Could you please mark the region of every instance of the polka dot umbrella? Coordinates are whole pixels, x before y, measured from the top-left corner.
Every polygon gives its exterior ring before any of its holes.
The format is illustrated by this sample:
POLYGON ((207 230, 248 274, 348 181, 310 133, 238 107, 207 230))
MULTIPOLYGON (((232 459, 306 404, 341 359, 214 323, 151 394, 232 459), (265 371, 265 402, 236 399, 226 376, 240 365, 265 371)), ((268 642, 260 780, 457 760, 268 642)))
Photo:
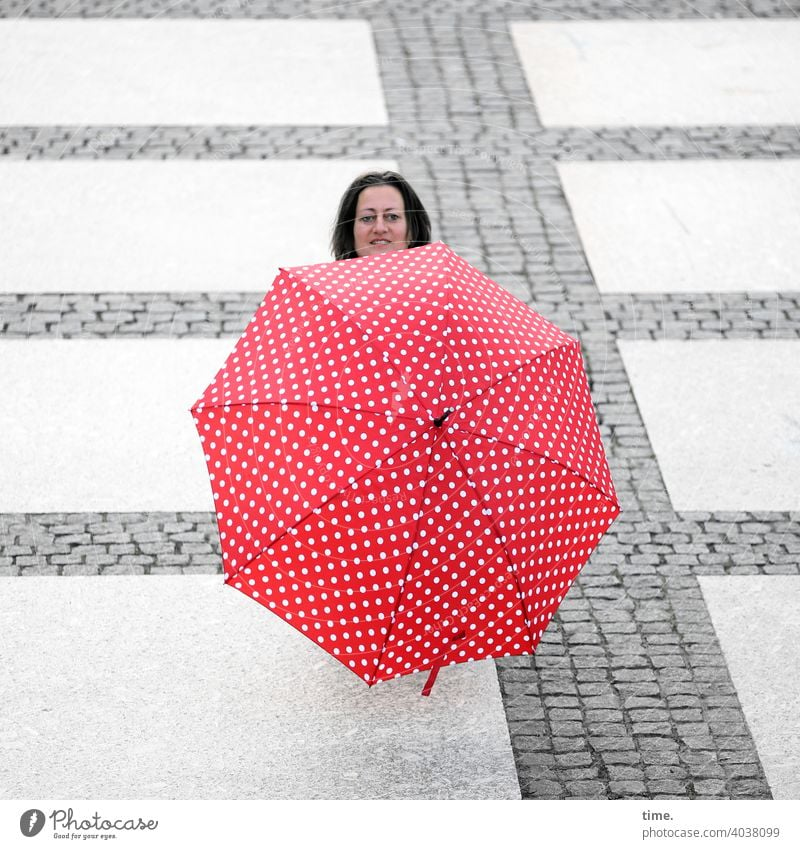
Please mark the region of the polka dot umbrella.
POLYGON ((563 598, 620 509, 607 465, 577 339, 570 337, 440 242, 357 259, 282 269, 223 366, 191 410, 203 446, 215 504, 226 582, 284 619, 371 686, 417 671, 430 671, 422 695, 428 695, 440 666, 533 652, 563 598))

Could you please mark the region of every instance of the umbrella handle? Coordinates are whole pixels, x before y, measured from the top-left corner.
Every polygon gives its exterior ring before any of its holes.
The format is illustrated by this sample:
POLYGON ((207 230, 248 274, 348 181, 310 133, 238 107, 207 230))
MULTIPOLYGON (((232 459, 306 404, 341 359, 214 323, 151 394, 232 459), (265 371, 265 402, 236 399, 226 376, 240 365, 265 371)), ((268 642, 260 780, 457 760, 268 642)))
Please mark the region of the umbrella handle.
POLYGON ((432 667, 428 678, 421 693, 422 696, 429 696, 438 673, 441 664, 437 664, 432 667))
MULTIPOLYGON (((429 696, 441 666, 441 662, 436 662, 431 668, 430 673, 421 693, 421 696, 429 696)), ((463 639, 465 635, 465 631, 460 631, 454 636, 453 640, 463 639)))

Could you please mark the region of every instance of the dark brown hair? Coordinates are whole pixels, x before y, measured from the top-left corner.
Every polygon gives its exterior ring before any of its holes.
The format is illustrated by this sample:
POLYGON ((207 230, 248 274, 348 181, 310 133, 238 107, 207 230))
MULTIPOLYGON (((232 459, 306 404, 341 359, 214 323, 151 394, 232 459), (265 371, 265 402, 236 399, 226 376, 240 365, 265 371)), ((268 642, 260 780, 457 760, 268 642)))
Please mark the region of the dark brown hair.
POLYGON ((417 194, 406 180, 398 173, 391 171, 378 172, 363 173, 353 181, 342 196, 333 229, 331 241, 331 250, 336 260, 356 258, 353 230, 359 194, 364 188, 380 185, 391 185, 400 191, 403 200, 408 229, 408 248, 430 244, 431 232, 430 219, 417 194))

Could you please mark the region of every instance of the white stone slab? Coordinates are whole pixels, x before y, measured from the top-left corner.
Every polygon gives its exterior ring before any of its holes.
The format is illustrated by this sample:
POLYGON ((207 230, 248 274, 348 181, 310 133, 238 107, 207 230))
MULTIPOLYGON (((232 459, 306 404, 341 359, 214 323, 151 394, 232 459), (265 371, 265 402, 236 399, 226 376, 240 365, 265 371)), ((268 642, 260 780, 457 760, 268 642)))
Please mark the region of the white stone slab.
POLYGON ((189 410, 233 350, 235 339, 123 339, 0 340, 0 425, 0 513, 165 510, 214 511, 214 504, 201 445, 189 410))
POLYGON ((784 19, 675 20, 515 21, 509 25, 540 119, 545 126, 664 125, 678 126, 760 124, 792 124, 800 120, 800 20, 784 19))
POLYGON ((596 162, 559 162, 556 167, 597 286, 603 292, 698 292, 799 290, 800 284, 800 160, 769 160, 596 162))
POLYGON ((674 510, 682 511, 797 511, 800 504, 800 340, 736 340, 714 339, 686 341, 674 340, 647 341, 619 340, 617 344, 674 510))
POLYGON ((800 578, 793 576, 700 576, 699 582, 747 722, 757 748, 774 799, 800 799, 800 660, 797 649, 800 644, 800 578))
POLYGON ((441 669, 430 697, 419 696, 428 674, 419 673, 369 687, 296 629, 221 581, 223 577, 183 575, 4 579, 0 596, 0 682, 4 703, 0 718, 0 798, 178 799, 521 798, 495 666, 491 660, 441 669))
POLYGON ((0 160, 0 269, 0 291, 25 292, 174 291, 266 291, 279 267, 330 261, 329 241, 340 198, 352 179, 365 171, 397 168, 392 160, 276 160, 42 161, 0 160))
POLYGON ((364 20, 218 20, 158 17, 151 19, 17 19, 0 21, 0 125, 216 125, 227 124, 252 125, 384 125, 387 119, 371 29, 364 20))

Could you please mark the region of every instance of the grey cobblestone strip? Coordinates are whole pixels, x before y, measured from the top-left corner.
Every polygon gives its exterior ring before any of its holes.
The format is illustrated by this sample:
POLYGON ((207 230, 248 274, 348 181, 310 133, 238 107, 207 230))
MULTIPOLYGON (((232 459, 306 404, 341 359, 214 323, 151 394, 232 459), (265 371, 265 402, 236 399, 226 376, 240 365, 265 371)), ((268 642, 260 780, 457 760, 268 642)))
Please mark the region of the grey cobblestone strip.
MULTIPOLYGON (((546 294, 532 299, 518 275, 495 274, 496 279, 519 294, 541 314, 581 340, 583 345, 609 350, 615 339, 692 339, 715 338, 780 339, 800 337, 800 293, 779 292, 728 293, 598 294, 586 304, 571 298, 567 303, 546 294)), ((5 338, 44 338, 239 337, 263 297, 263 293, 230 292, 220 293, 116 293, 0 294, 0 334, 5 338)), ((264 277, 264 292, 270 282, 264 277)))
POLYGON ((221 557, 215 519, 212 513, 183 513, 144 512, 140 513, 88 513, 0 514, 0 576, 37 575, 73 575, 221 573, 221 557))
POLYGON ((772 798, 695 577, 642 576, 630 573, 625 566, 605 566, 593 560, 571 589, 533 657, 503 658, 497 664, 523 797, 529 798, 772 798))
MULTIPOLYGON (((6 338, 128 338, 239 337, 263 297, 263 293, 174 293, 29 294, 0 294, 0 334, 6 338)), ((265 278, 264 287, 265 292, 270 282, 265 278)))
MULTIPOLYGON (((532 115, 509 126, 485 126, 454 114, 442 113, 433 127, 411 126, 407 120, 399 130, 373 126, 315 127, 275 126, 0 126, 0 156, 9 159, 194 159, 400 158, 404 156, 456 159, 463 157, 501 166, 506 170, 522 174, 530 163, 577 160, 720 159, 800 157, 800 130, 793 126, 604 127, 594 128, 540 128, 532 115)), ((527 95, 523 105, 532 106, 527 95)))
POLYGON ((387 128, 370 126, 319 127, 243 126, 84 126, 0 126, 0 156, 10 159, 237 159, 362 158, 391 156, 391 142, 387 128))
POLYGON ((355 0, 332 3, 328 0, 195 0, 179 3, 172 0, 19 0, 0 0, 0 17, 58 17, 202 17, 371 18, 385 19, 388 13, 400 11, 407 18, 418 19, 429 15, 451 20, 482 13, 489 19, 499 17, 503 19, 560 20, 622 18, 629 19, 795 17, 800 13, 800 0, 661 0, 638 0, 634 3, 618 0, 551 0, 545 4, 515 0, 440 0, 435 4, 414 0, 399 3, 380 0, 355 0))
MULTIPOLYGON (((150 512, 146 513, 111 513, 0 514, 0 576, 206 573, 221 574, 221 555, 213 513, 150 512)), ((800 513, 675 513, 666 506, 655 510, 625 509, 594 553, 589 564, 599 569, 615 569, 626 578, 665 579, 724 574, 797 574, 800 570, 800 513)), ((618 471, 627 463, 617 460, 614 465, 614 479, 625 508, 627 477, 618 471)), ((656 486, 660 483, 657 470, 650 468, 656 486)))

